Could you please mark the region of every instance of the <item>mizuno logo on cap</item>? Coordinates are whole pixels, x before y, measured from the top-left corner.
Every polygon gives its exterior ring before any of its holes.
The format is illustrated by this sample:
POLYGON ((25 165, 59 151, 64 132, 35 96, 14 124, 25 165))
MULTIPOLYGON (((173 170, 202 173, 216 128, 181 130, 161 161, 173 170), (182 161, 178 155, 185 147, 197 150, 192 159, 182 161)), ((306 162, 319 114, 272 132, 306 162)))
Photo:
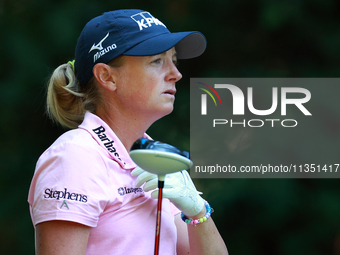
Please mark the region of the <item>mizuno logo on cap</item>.
POLYGON ((107 34, 96 46, 94 43, 89 52, 91 52, 93 50, 103 50, 103 48, 102 44, 104 41, 109 35, 109 33, 107 33, 107 34))
POLYGON ((94 56, 94 62, 99 59, 99 58, 112 50, 116 49, 117 48, 116 44, 109 45, 105 49, 102 45, 105 40, 106 40, 109 35, 109 33, 107 33, 107 35, 97 44, 94 43, 92 47, 91 48, 88 53, 89 53, 94 50, 98 50, 100 52, 97 52, 94 56))
POLYGON ((138 24, 140 31, 144 29, 144 28, 148 28, 152 26, 153 24, 156 25, 161 25, 165 27, 166 27, 163 23, 156 18, 152 16, 149 12, 141 12, 131 16, 132 19, 138 24))

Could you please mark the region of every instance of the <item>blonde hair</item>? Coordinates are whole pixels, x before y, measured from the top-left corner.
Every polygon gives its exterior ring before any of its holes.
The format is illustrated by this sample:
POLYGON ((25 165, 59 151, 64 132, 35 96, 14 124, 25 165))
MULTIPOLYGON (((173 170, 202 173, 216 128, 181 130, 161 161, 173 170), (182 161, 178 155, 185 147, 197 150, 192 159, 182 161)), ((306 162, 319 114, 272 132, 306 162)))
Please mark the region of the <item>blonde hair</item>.
MULTIPOLYGON (((98 105, 101 103, 101 96, 94 77, 93 76, 87 85, 80 84, 74 72, 71 63, 59 65, 52 74, 48 83, 47 96, 47 112, 51 119, 65 127, 72 129, 77 128, 82 123, 86 110, 95 113, 98 105)), ((114 67, 119 67, 123 65, 123 56, 119 56, 108 63, 109 66, 114 67)))
POLYGON ((82 123, 86 111, 94 112, 97 104, 100 99, 97 87, 93 79, 87 84, 85 91, 81 91, 80 84, 76 77, 71 65, 67 63, 68 64, 63 64, 56 68, 51 77, 48 84, 47 95, 47 112, 50 118, 63 126, 71 129, 76 128, 82 123))

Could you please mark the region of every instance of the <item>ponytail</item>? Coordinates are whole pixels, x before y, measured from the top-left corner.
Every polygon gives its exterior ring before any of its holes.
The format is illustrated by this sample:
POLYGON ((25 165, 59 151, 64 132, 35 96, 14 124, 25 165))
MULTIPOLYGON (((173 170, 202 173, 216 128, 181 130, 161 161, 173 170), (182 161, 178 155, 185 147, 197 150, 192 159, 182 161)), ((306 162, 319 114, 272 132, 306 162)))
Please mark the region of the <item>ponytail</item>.
POLYGON ((56 68, 51 77, 48 84, 47 95, 47 112, 51 119, 65 127, 72 129, 77 128, 82 123, 86 111, 88 110, 94 112, 97 105, 95 101, 98 101, 98 97, 97 88, 92 80, 86 86, 88 91, 81 91, 79 82, 76 77, 71 64, 67 63, 68 64, 63 64, 56 68))
MULTIPOLYGON (((50 118, 65 127, 72 129, 76 128, 82 123, 86 110, 95 113, 98 105, 103 103, 94 77, 93 76, 86 85, 80 84, 74 72, 74 61, 63 64, 56 68, 51 77, 48 84, 47 95, 47 112, 50 118)), ((124 56, 122 55, 115 58, 108 63, 107 64, 113 68, 118 68, 124 64, 124 56)))

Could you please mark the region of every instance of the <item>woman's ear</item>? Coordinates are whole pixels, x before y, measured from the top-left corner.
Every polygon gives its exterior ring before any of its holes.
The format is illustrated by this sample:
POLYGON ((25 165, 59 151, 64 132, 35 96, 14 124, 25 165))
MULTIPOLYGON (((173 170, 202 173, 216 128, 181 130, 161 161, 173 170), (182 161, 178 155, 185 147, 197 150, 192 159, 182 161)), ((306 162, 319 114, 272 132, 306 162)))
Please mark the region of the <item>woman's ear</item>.
POLYGON ((93 68, 93 73, 95 77, 98 82, 102 87, 111 91, 117 90, 116 89, 116 81, 115 70, 106 64, 102 63, 97 63, 93 68))

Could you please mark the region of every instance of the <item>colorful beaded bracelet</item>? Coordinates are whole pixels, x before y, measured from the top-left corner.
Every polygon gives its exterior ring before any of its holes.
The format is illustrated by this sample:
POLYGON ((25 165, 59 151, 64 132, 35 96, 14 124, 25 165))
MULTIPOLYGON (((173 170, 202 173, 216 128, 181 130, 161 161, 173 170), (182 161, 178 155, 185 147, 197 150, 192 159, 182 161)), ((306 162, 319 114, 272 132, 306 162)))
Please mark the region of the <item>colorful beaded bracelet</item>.
POLYGON ((202 218, 196 219, 190 219, 185 216, 183 212, 181 213, 181 217, 184 222, 190 225, 196 225, 200 223, 202 223, 208 219, 209 219, 211 215, 214 211, 211 207, 207 201, 205 201, 206 213, 202 218))

